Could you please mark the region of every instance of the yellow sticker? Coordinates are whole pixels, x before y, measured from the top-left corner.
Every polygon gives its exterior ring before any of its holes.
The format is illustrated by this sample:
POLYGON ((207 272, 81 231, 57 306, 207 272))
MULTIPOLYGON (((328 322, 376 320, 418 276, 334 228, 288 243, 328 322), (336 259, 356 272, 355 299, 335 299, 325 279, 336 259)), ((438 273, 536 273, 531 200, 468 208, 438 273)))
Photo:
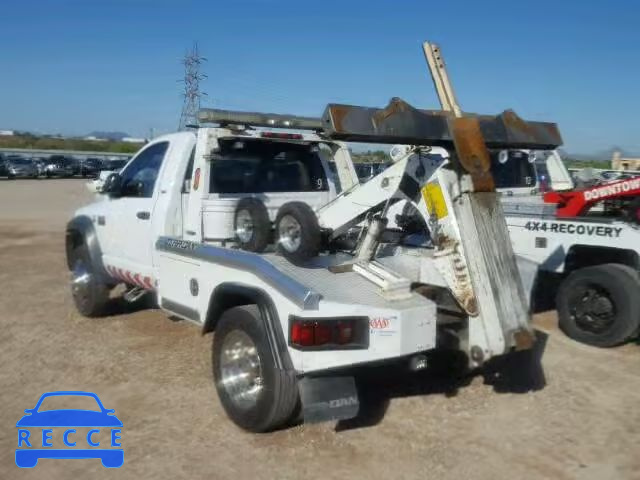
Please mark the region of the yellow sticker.
POLYGON ((428 211, 430 215, 436 214, 437 219, 441 219, 447 216, 448 212, 444 197, 441 188, 438 183, 432 182, 425 185, 422 190, 422 194, 428 211))

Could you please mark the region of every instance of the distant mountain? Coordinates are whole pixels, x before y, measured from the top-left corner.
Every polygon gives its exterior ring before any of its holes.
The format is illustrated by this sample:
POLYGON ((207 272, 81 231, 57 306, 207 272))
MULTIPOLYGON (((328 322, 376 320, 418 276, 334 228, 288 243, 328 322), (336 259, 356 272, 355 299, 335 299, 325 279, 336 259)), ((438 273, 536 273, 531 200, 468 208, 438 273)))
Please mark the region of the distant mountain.
POLYGON ((129 133, 121 132, 98 131, 94 131, 86 135, 88 136, 92 136, 97 138, 106 139, 117 141, 119 141, 126 137, 130 137, 129 133))

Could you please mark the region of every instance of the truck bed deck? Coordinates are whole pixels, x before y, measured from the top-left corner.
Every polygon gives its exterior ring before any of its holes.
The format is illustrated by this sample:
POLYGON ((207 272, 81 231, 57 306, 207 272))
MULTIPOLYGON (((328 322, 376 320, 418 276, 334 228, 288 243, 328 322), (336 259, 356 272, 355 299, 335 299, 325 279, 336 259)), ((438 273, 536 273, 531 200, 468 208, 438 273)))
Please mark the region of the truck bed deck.
POLYGON ((417 294, 412 294, 408 298, 400 300, 388 300, 381 295, 379 287, 355 272, 333 273, 326 268, 333 265, 345 262, 352 257, 340 254, 318 257, 315 262, 305 267, 293 265, 283 257, 273 253, 261 255, 266 260, 281 272, 318 293, 324 301, 348 304, 359 304, 379 308, 391 308, 399 310, 421 306, 430 301, 417 294))
MULTIPOLYGON (((253 253, 233 248, 223 247, 208 243, 199 243, 172 237, 160 237, 156 245, 162 256, 178 255, 177 260, 184 255, 204 262, 232 268, 236 271, 244 271, 252 274, 296 303, 304 309, 317 310, 319 302, 331 302, 346 305, 365 305, 373 308, 384 309, 403 310, 429 306, 436 308, 432 301, 416 293, 411 293, 409 297, 396 300, 389 300, 382 295, 378 286, 354 272, 332 273, 327 267, 342 264, 353 258, 349 255, 341 253, 318 256, 304 266, 297 266, 275 253, 253 253)), ((394 264, 393 259, 398 257, 381 258, 381 263, 387 263, 393 270, 394 264)))

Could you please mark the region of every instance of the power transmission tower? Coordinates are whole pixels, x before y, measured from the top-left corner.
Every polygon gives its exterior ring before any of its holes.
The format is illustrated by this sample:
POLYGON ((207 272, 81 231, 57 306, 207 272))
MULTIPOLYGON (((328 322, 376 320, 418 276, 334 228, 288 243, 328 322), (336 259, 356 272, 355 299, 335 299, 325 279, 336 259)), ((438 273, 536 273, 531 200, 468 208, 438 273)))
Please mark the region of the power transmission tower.
POLYGON ((179 130, 185 130, 190 127, 198 124, 197 114, 200 107, 200 103, 201 97, 207 94, 200 91, 200 81, 208 77, 200 71, 200 65, 207 59, 199 55, 197 43, 195 43, 191 51, 186 53, 182 61, 185 69, 184 77, 180 82, 184 84, 184 90, 183 94, 184 100, 179 125, 179 130))

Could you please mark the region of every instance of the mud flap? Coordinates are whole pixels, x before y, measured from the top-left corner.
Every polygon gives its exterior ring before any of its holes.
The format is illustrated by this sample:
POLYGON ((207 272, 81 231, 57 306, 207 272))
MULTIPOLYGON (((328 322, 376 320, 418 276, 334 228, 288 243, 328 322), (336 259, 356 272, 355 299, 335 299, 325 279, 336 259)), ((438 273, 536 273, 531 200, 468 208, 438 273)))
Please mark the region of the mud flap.
POLYGON ((346 420, 355 417, 359 410, 359 401, 354 378, 349 376, 342 377, 304 377, 298 382, 305 423, 314 423, 326 421, 346 420))

